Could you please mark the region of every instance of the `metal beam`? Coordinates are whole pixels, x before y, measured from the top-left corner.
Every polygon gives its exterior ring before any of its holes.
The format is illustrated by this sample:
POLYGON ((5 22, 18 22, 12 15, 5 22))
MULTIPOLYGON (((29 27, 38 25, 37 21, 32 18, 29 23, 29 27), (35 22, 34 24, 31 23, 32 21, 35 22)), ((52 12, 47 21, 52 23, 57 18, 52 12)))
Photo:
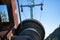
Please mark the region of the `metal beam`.
POLYGON ((20 7, 31 7, 43 5, 44 4, 38 4, 34 5, 20 5, 20 7))

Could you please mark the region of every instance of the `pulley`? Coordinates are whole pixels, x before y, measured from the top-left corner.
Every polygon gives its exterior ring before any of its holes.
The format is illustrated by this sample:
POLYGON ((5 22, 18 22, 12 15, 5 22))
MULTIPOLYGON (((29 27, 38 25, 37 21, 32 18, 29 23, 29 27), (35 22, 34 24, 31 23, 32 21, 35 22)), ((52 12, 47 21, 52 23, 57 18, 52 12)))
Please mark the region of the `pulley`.
POLYGON ((37 20, 31 19, 27 19, 29 20, 25 20, 23 21, 19 24, 17 29, 15 30, 14 35, 19 35, 19 36, 23 35, 27 35, 34 40, 43 40, 45 36, 45 32, 43 27, 41 23, 40 24, 37 20))

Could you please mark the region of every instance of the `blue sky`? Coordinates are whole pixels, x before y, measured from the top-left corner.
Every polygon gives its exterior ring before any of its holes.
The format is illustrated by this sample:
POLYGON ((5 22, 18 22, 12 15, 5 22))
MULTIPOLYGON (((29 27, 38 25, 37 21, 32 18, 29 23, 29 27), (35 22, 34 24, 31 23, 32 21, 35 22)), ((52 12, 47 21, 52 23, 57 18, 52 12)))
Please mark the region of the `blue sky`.
POLYGON ((45 0, 44 5, 45 3, 43 12, 42 16, 43 14, 42 19, 42 23, 44 26, 46 32, 46 36, 47 36, 52 32, 59 26, 60 22, 60 0, 45 0))
MULTIPOLYGON (((45 39, 48 35, 49 37, 49 33, 50 34, 59 26, 60 22, 60 0, 44 0, 44 4, 42 13, 41 14, 40 6, 38 7, 34 7, 33 10, 33 15, 34 17, 33 18, 41 22, 44 27, 45 31, 46 35, 45 33, 45 39)), ((26 7, 24 8, 22 9, 24 9, 22 13, 21 11, 22 19, 22 20, 29 19, 30 19, 30 8, 26 7)), ((20 0, 20 4, 27 4, 27 1, 25 0, 20 0)), ((35 0, 36 5, 37 3, 41 3, 42 0, 35 0)))
POLYGON ((1 10, 3 14, 4 12, 4 10, 6 14, 8 14, 7 5, 0 5, 0 12, 1 10))

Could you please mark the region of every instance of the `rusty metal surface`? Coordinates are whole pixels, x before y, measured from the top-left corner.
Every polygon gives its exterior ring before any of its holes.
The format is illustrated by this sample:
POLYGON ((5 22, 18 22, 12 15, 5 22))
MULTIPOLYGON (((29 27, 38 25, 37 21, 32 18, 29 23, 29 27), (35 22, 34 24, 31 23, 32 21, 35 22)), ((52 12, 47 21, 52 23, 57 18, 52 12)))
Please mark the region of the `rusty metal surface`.
POLYGON ((0 34, 0 36, 4 37, 3 36, 9 31, 7 30, 3 31, 1 31, 0 34))
POLYGON ((4 22, 3 23, 1 22, 1 18, 0 18, 0 30, 2 28, 4 29, 4 31, 0 31, 0 36, 6 35, 8 37, 9 40, 10 36, 12 34, 12 32, 10 32, 13 27, 17 28, 18 25, 18 17, 17 17, 17 13, 16 13, 16 3, 15 0, 0 0, 0 5, 7 5, 8 15, 9 16, 9 22, 4 22), (6 29, 6 30, 5 30, 6 29), (7 34, 7 35, 6 34, 7 34))

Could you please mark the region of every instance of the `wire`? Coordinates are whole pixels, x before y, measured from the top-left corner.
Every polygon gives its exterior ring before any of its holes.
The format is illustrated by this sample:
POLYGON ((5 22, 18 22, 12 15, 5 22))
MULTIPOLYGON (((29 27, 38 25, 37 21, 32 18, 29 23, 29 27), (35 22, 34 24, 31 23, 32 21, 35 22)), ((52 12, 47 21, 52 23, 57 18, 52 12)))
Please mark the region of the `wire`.
MULTIPOLYGON (((20 9, 21 7, 21 12, 24 16, 26 19, 26 17, 23 11, 22 2, 21 4, 20 2, 21 6, 20 9)), ((22 21, 22 18, 21 19, 22 21)))
MULTIPOLYGON (((23 13, 23 7, 22 6, 20 7, 21 8, 21 11, 24 16, 26 18, 25 14, 23 13)), ((22 4, 21 4, 22 5, 22 4)), ((22 20, 22 19, 21 19, 22 20)))
POLYGON ((23 12, 24 17, 26 18, 25 14, 23 12))
POLYGON ((41 21, 42 19, 42 12, 41 10, 40 19, 41 21))
POLYGON ((41 5, 42 3, 41 8, 40 20, 42 19, 42 15, 43 9, 44 0, 42 0, 41 5))

